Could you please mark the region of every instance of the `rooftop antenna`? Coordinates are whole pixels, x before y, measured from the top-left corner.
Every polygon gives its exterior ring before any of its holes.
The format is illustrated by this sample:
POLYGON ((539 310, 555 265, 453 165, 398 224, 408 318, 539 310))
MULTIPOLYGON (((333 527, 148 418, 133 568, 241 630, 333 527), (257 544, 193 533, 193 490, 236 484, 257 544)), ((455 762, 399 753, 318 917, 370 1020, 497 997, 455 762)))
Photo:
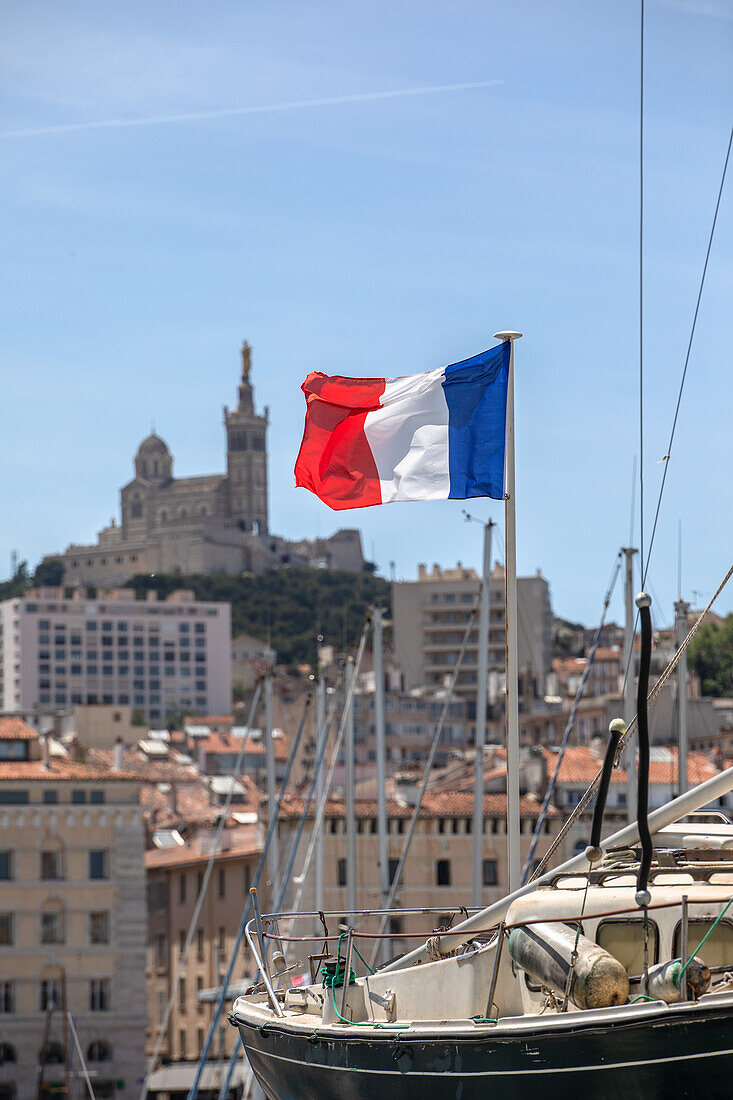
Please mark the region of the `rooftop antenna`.
POLYGON ((18 563, 18 552, 15 550, 11 550, 11 579, 15 577, 17 573, 18 563))

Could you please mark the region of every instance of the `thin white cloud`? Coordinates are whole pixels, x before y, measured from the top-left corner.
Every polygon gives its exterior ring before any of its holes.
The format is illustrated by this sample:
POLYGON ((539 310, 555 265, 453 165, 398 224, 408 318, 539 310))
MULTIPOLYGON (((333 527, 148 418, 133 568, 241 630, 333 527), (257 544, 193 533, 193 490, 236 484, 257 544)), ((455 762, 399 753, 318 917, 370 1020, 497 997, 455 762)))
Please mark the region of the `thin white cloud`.
POLYGON ((479 81, 352 94, 341 96, 205 111, 132 118, 120 118, 4 131, 0 133, 0 139, 23 138, 75 132, 199 121, 221 118, 288 111, 334 105, 375 101, 404 97, 472 90, 504 84, 502 79, 479 81))

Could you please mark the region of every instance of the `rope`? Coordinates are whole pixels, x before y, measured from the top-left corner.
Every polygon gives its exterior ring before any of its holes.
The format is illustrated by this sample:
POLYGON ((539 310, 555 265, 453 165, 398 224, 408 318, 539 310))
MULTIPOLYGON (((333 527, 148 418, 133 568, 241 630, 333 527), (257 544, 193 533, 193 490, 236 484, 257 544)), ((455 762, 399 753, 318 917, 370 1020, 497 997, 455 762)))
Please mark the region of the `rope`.
MULTIPOLYGON (((662 674, 647 698, 648 705, 652 705, 664 684, 675 669, 683 652, 685 652, 717 598, 725 587, 733 573, 732 564, 717 589, 662 674)), ((544 870, 552 856, 582 813, 594 795, 602 772, 601 768, 574 809, 550 845, 547 851, 530 877, 530 881, 534 881, 544 870)), ((634 731, 638 719, 635 715, 619 742, 615 763, 617 767, 623 751, 634 731)))
POLYGON ((523 869, 520 884, 524 885, 531 867, 547 813, 555 788, 564 756, 574 724, 576 715, 599 643, 606 616, 621 565, 621 553, 619 553, 604 599, 602 614, 598 625, 569 717, 562 738, 554 771, 546 790, 541 809, 523 869))
POLYGON ((706 276, 715 231, 733 142, 733 126, 729 139, 705 257, 689 339, 667 451, 663 458, 664 466, 663 474, 657 502, 646 565, 643 569, 642 589, 645 581, 655 537, 662 499, 664 491, 680 409, 682 396, 686 378, 706 276))

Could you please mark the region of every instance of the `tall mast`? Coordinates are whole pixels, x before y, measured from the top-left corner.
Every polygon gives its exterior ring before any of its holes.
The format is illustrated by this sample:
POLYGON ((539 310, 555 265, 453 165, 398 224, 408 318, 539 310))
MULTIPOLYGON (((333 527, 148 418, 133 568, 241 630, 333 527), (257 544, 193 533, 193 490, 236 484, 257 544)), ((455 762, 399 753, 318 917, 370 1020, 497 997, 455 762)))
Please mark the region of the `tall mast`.
MULTIPOLYGON (((688 739, 687 716, 687 688, 688 672, 687 649, 681 652, 677 668, 678 710, 678 791, 680 795, 686 792, 688 788, 688 739)), ((675 604, 676 622, 676 636, 678 649, 682 644, 687 636, 688 614, 691 606, 682 599, 681 595, 675 604)))
MULTIPOLYGON (((264 684, 264 717, 266 760, 266 774, 268 809, 268 828, 274 815, 277 797, 276 786, 276 770, 275 751, 273 733, 274 721, 273 688, 272 673, 267 673, 264 684)), ((276 825, 270 848, 268 862, 268 875, 270 882, 270 898, 276 897, 278 892, 279 866, 279 847, 277 829, 276 825)))
MULTIPOLYGON (((634 590, 634 555, 638 552, 633 547, 622 548, 625 559, 625 624, 623 658, 624 682, 623 713, 624 722, 628 728, 635 715, 635 696, 634 687, 635 679, 634 656, 635 619, 634 590)), ((636 770, 635 751, 632 741, 625 748, 625 765, 627 773, 627 819, 629 823, 636 821, 636 770)))
POLYGON ((474 906, 481 906, 483 879, 483 835, 484 823, 483 804, 484 782, 484 752, 486 728, 489 624, 490 614, 490 584, 492 533, 493 523, 490 519, 484 527, 483 558, 483 574, 479 614, 478 657, 478 676, 476 710, 474 799, 472 828, 473 844, 473 890, 472 901, 474 906))
POLYGON ((375 607, 372 612, 373 630, 373 654, 375 689, 376 772, 377 788, 377 815, 379 855, 380 906, 385 907, 389 895, 389 873, 386 792, 386 747, 384 703, 383 619, 381 609, 375 607))
MULTIPOLYGON (((346 910, 354 912, 357 907, 357 865, 355 805, 355 748, 354 725, 354 700, 352 694, 346 718, 345 741, 345 802, 346 824, 346 866, 347 870, 346 883, 347 887, 346 910)), ((353 658, 347 659, 344 689, 348 701, 355 672, 353 658)), ((350 923, 354 923, 356 918, 351 918, 350 923)))
MULTIPOLYGON (((316 911, 322 911, 324 907, 324 880, 323 876, 324 858, 323 829, 319 829, 314 854, 314 907, 316 911)), ((316 737, 316 760, 318 758, 322 741, 326 734, 325 707, 325 692, 326 684, 324 676, 319 671, 316 689, 316 711, 315 715, 316 737)), ((325 787, 325 780, 324 767, 321 767, 318 773, 315 790, 315 801, 316 813, 314 817, 314 829, 317 821, 317 809, 320 805, 325 787)))
POLYGON ((506 710, 507 750, 507 848, 509 888, 512 892, 519 888, 521 880, 520 829, 518 683, 518 662, 516 528, 514 415, 514 360, 513 343, 523 334, 513 331, 502 331, 495 334, 495 338, 510 343, 506 420, 505 467, 506 621, 506 710))

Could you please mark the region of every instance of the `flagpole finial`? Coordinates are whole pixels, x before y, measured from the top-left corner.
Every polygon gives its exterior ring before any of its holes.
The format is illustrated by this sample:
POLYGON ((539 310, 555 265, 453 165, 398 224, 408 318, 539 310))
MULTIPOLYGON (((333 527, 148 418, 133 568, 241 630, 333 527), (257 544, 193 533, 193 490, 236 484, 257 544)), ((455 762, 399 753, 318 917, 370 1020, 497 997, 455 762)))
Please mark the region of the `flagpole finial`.
POLYGON ((494 334, 494 339, 498 339, 504 341, 513 341, 522 337, 524 335, 520 332, 511 330, 503 330, 494 334))

